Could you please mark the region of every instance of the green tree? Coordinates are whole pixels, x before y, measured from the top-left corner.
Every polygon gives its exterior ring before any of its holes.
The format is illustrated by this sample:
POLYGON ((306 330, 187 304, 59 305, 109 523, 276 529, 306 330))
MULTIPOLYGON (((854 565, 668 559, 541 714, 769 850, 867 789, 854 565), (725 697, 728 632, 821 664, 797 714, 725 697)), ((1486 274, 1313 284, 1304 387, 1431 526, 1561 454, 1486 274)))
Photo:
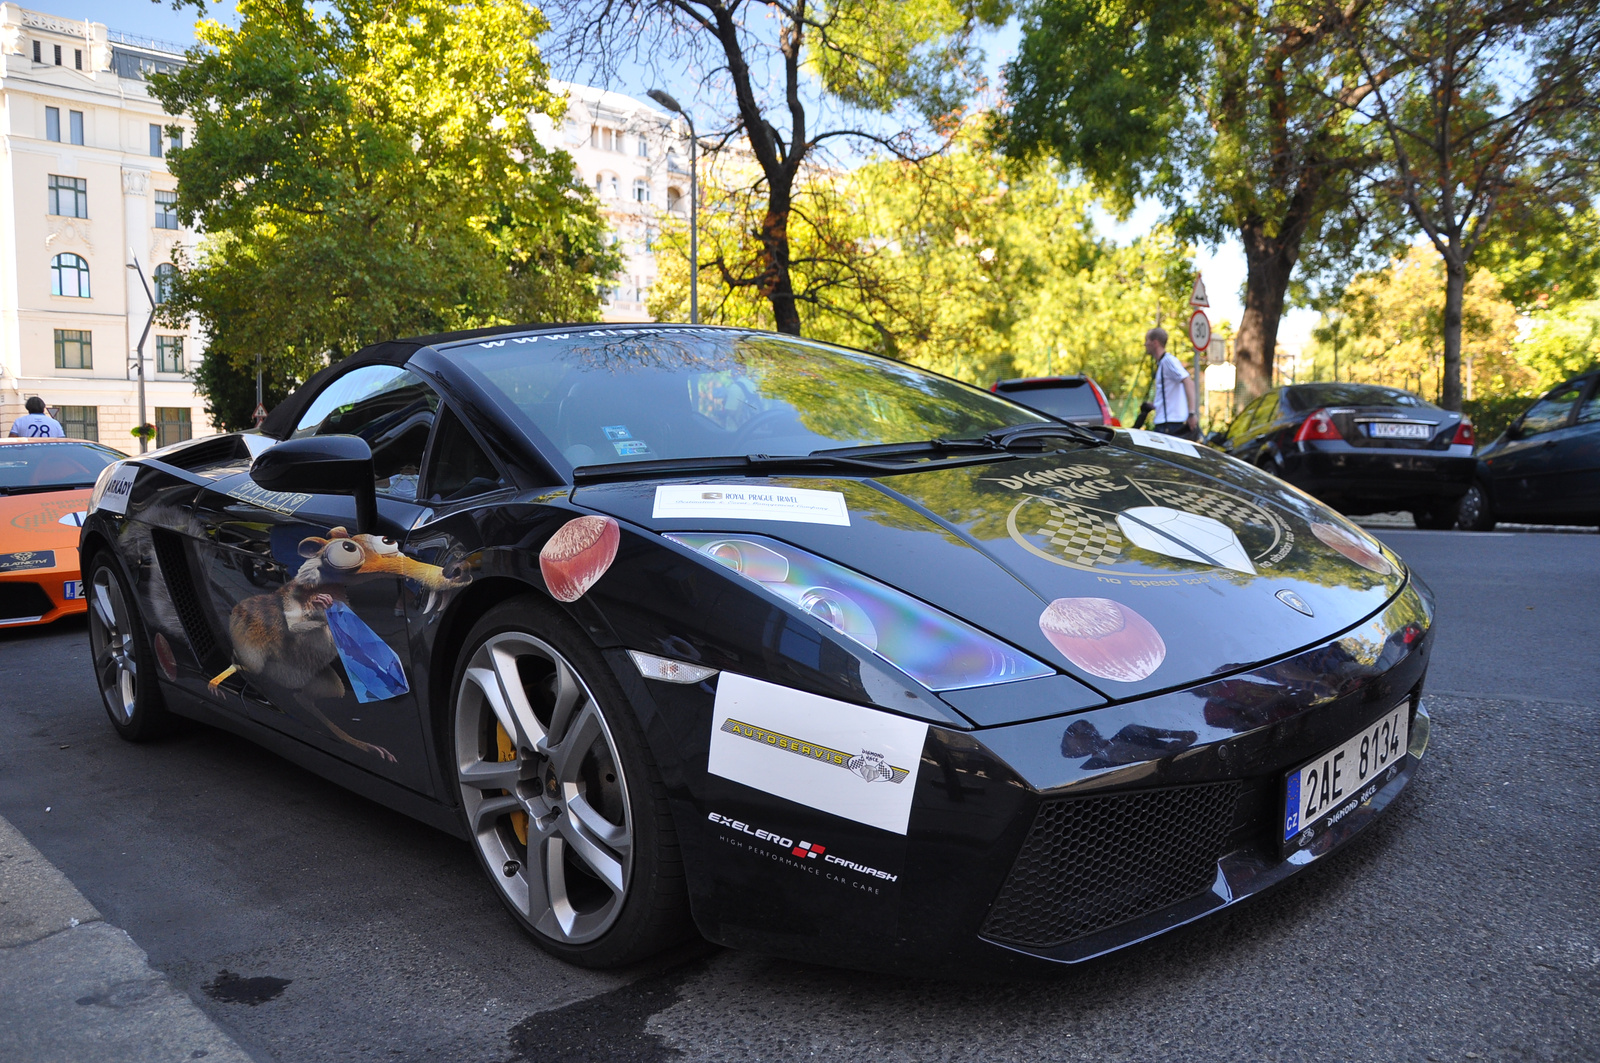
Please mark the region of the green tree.
MULTIPOLYGON (((846 173, 818 174, 800 188, 790 238, 804 333, 898 358, 984 386, 1008 376, 1088 372, 1114 395, 1133 400, 1149 378, 1141 337, 1162 304, 1170 308, 1186 298, 1193 280, 1190 250, 1163 229, 1122 248, 1096 232, 1089 212, 1094 200, 1086 188, 1070 184, 1056 162, 1010 163, 987 148, 982 121, 974 121, 959 135, 950 151, 918 163, 883 157, 846 173)), ((735 259, 755 236, 761 205, 713 183, 702 218, 701 261, 735 259)), ((666 229, 659 247, 660 274, 649 305, 656 317, 679 317, 687 304, 686 232, 679 226, 666 229)), ((701 305, 704 320, 747 325, 770 325, 768 304, 746 288, 724 288, 701 305)))
POLYGON ((1337 30, 1371 6, 1358 1, 1346 10, 1309 0, 1280 0, 1244 5, 1211 0, 1034 0, 1024 9, 1022 47, 1006 71, 1010 100, 1008 150, 1019 155, 1051 153, 1129 206, 1139 196, 1153 196, 1167 207, 1173 229, 1181 238, 1215 241, 1231 235, 1241 240, 1247 264, 1243 312, 1234 342, 1239 398, 1255 397, 1271 386, 1278 325, 1298 264, 1303 274, 1337 279, 1363 260, 1362 251, 1383 243, 1361 203, 1361 176, 1376 158, 1372 131, 1349 113, 1389 71, 1363 72, 1342 43, 1337 30))
POLYGON ((1600 168, 1600 2, 1583 0, 1389 0, 1369 18, 1340 27, 1366 76, 1393 69, 1351 113, 1383 133, 1387 151, 1381 189, 1432 244, 1444 261, 1445 293, 1441 327, 1443 375, 1442 406, 1460 410, 1464 292, 1472 269, 1485 252, 1523 287, 1548 290, 1565 279, 1585 275, 1580 261, 1550 262, 1524 248, 1554 251, 1574 227, 1592 224, 1600 168))
POLYGON ((592 320, 598 316, 599 291, 620 261, 604 248, 603 227, 591 194, 574 180, 570 157, 541 149, 529 127, 531 112, 559 115, 560 103, 546 90, 547 70, 533 41, 548 26, 538 11, 523 0, 240 0, 238 28, 201 21, 188 66, 151 80, 166 111, 190 115, 196 123, 194 141, 168 158, 179 183, 179 212, 207 232, 197 259, 184 263, 166 310, 169 320, 196 318, 208 335, 207 365, 196 376, 221 423, 238 428, 254 404, 238 405, 243 389, 223 382, 230 368, 252 381, 257 354, 272 380, 294 381, 365 344, 390 337, 525 320, 592 320))
POLYGON ((794 269, 818 264, 795 262, 792 234, 806 219, 796 217, 796 193, 838 151, 878 150, 903 159, 920 160, 939 150, 977 80, 974 30, 1002 23, 1010 10, 1009 0, 551 0, 563 43, 554 54, 610 77, 619 62, 633 58, 663 79, 698 70, 714 101, 715 127, 702 138, 751 160, 745 185, 726 189, 763 203, 759 225, 718 263, 720 279, 726 287, 748 289, 769 303, 777 331, 800 334, 804 293, 796 293, 794 269))

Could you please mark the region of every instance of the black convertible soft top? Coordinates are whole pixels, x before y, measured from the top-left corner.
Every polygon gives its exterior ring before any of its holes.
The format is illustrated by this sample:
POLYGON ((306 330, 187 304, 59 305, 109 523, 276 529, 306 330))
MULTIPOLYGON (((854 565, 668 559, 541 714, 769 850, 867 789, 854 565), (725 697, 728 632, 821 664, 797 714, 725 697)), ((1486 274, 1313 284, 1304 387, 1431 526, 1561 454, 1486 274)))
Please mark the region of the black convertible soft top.
POLYGON ((404 365, 416 350, 438 344, 508 333, 524 332, 548 328, 576 327, 578 323, 525 323, 443 333, 383 341, 369 345, 315 373, 271 411, 260 427, 261 434, 280 440, 287 438, 312 400, 331 376, 357 366, 375 364, 404 365))

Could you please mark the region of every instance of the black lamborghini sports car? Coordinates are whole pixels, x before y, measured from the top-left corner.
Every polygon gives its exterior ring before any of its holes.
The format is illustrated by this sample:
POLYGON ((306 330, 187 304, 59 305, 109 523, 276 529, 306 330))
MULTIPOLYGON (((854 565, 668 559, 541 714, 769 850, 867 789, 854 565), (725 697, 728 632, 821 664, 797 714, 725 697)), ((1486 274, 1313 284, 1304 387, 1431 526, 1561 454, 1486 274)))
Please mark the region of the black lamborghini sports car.
POLYGON ((1396 555, 1318 502, 1247 465, 1170 436, 1053 421, 979 389, 871 355, 750 330, 655 325, 510 328, 379 343, 315 375, 254 432, 193 440, 110 466, 95 487, 81 541, 95 673, 114 727, 130 740, 155 736, 175 712, 241 733, 335 781, 468 841, 514 917, 556 955, 591 966, 627 963, 692 934, 819 963, 924 972, 1022 968, 1083 960, 1179 926, 1267 888, 1339 847, 1374 820, 1409 782, 1429 739, 1421 692, 1431 645, 1432 598, 1396 555))

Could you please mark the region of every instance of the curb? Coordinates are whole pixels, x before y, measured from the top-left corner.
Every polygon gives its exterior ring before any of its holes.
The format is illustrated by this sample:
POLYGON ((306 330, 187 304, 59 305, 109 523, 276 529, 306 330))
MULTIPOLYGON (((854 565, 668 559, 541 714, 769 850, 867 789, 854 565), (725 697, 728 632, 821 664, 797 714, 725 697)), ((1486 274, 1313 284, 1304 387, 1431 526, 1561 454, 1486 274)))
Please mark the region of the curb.
POLYGON ((106 922, 100 912, 4 818, 0 816, 0 1058, 15 1063, 171 1063, 203 1059, 210 1063, 251 1063, 251 1057, 209 1019, 196 1004, 149 965, 147 954, 122 930, 106 922))

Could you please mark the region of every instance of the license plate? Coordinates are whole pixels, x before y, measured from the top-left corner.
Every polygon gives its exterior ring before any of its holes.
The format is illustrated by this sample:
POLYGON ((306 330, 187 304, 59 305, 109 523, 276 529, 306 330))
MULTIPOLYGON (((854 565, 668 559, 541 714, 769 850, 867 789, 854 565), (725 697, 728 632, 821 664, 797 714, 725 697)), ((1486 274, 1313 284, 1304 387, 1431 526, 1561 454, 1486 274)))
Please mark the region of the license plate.
POLYGON ((67 600, 83 599, 83 591, 83 581, 65 581, 63 585, 63 598, 67 600))
POLYGON ((1376 438, 1385 438, 1425 440, 1431 438, 1435 430, 1435 426, 1428 424, 1381 422, 1370 422, 1366 425, 1369 436, 1376 438))
POLYGON ((1287 775, 1283 841, 1305 843, 1315 837, 1317 825, 1335 823, 1361 802, 1367 801, 1402 762, 1408 751, 1410 701, 1403 702, 1353 738, 1301 766, 1287 775))

